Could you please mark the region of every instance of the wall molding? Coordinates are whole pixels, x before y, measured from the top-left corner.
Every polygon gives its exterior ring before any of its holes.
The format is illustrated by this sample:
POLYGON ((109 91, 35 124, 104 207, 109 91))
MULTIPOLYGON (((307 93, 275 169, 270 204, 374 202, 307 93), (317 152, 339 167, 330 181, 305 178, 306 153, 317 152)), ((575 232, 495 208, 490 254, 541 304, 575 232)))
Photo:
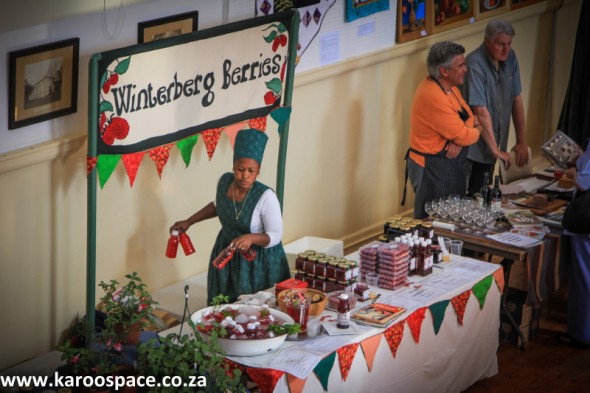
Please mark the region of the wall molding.
POLYGON ((0 154, 0 174, 2 174, 34 165, 53 160, 59 157, 68 155, 73 151, 77 150, 86 144, 86 133, 80 133, 72 135, 66 136, 42 143, 37 145, 6 153, 0 154))

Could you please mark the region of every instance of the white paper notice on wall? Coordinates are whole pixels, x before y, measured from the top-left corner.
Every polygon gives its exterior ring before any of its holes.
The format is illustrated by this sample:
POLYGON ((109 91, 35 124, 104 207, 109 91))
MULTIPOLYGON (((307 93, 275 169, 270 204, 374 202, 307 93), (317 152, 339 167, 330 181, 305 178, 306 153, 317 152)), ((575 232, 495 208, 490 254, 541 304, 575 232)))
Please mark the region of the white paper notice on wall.
POLYGON ((320 61, 322 65, 330 64, 336 62, 340 59, 339 54, 339 32, 331 32, 323 35, 320 40, 320 61))

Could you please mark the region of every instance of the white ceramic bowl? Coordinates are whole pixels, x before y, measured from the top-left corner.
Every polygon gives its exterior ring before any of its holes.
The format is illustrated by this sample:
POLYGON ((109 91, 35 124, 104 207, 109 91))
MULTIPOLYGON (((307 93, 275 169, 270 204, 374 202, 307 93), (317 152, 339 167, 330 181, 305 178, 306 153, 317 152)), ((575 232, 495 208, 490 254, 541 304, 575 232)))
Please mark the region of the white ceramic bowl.
MULTIPOLYGON (((226 355, 239 356, 254 356, 269 353, 278 348, 285 340, 287 335, 276 336, 276 337, 261 339, 249 339, 243 340, 224 338, 217 338, 226 355)), ((190 319, 195 323, 200 323, 203 313, 208 314, 218 307, 212 306, 201 309, 193 314, 190 319)), ((287 314, 278 310, 269 308, 270 314, 282 319, 288 324, 294 323, 294 320, 287 314)), ((242 305, 222 305, 223 308, 229 307, 234 309, 238 309, 244 307, 252 307, 258 309, 262 306, 242 305)), ((199 332, 206 341, 209 337, 206 333, 199 332)))

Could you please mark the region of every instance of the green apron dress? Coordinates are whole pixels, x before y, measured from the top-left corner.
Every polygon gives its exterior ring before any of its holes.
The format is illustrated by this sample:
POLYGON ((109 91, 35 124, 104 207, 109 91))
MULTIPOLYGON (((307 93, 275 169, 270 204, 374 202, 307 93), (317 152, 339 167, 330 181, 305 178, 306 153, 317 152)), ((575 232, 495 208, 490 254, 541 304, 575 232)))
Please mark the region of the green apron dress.
POLYGON ((265 248, 254 245, 252 247, 257 253, 256 258, 251 262, 247 261, 240 253, 236 251, 231 261, 221 270, 212 266, 212 261, 236 238, 241 235, 250 233, 251 221, 254 210, 261 196, 269 187, 257 181, 253 185, 245 201, 241 202, 235 202, 235 208, 233 200, 226 195, 234 178, 233 173, 226 173, 221 178, 218 184, 216 196, 216 211, 222 227, 218 235, 211 254, 208 272, 208 298, 207 303, 211 304, 212 299, 219 294, 227 295, 232 303, 242 294, 250 294, 270 288, 276 283, 290 278, 290 274, 287 259, 281 242, 273 247, 265 248), (240 213, 237 220, 235 209, 240 213))

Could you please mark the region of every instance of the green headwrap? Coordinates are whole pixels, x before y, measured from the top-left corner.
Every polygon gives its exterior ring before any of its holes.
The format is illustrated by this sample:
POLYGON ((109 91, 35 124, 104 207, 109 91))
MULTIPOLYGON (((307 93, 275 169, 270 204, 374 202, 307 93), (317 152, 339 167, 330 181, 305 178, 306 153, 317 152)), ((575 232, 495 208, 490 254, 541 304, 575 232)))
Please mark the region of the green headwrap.
POLYGON ((253 129, 247 129, 238 132, 235 140, 233 161, 243 158, 251 158, 261 164, 268 137, 265 132, 253 129))

